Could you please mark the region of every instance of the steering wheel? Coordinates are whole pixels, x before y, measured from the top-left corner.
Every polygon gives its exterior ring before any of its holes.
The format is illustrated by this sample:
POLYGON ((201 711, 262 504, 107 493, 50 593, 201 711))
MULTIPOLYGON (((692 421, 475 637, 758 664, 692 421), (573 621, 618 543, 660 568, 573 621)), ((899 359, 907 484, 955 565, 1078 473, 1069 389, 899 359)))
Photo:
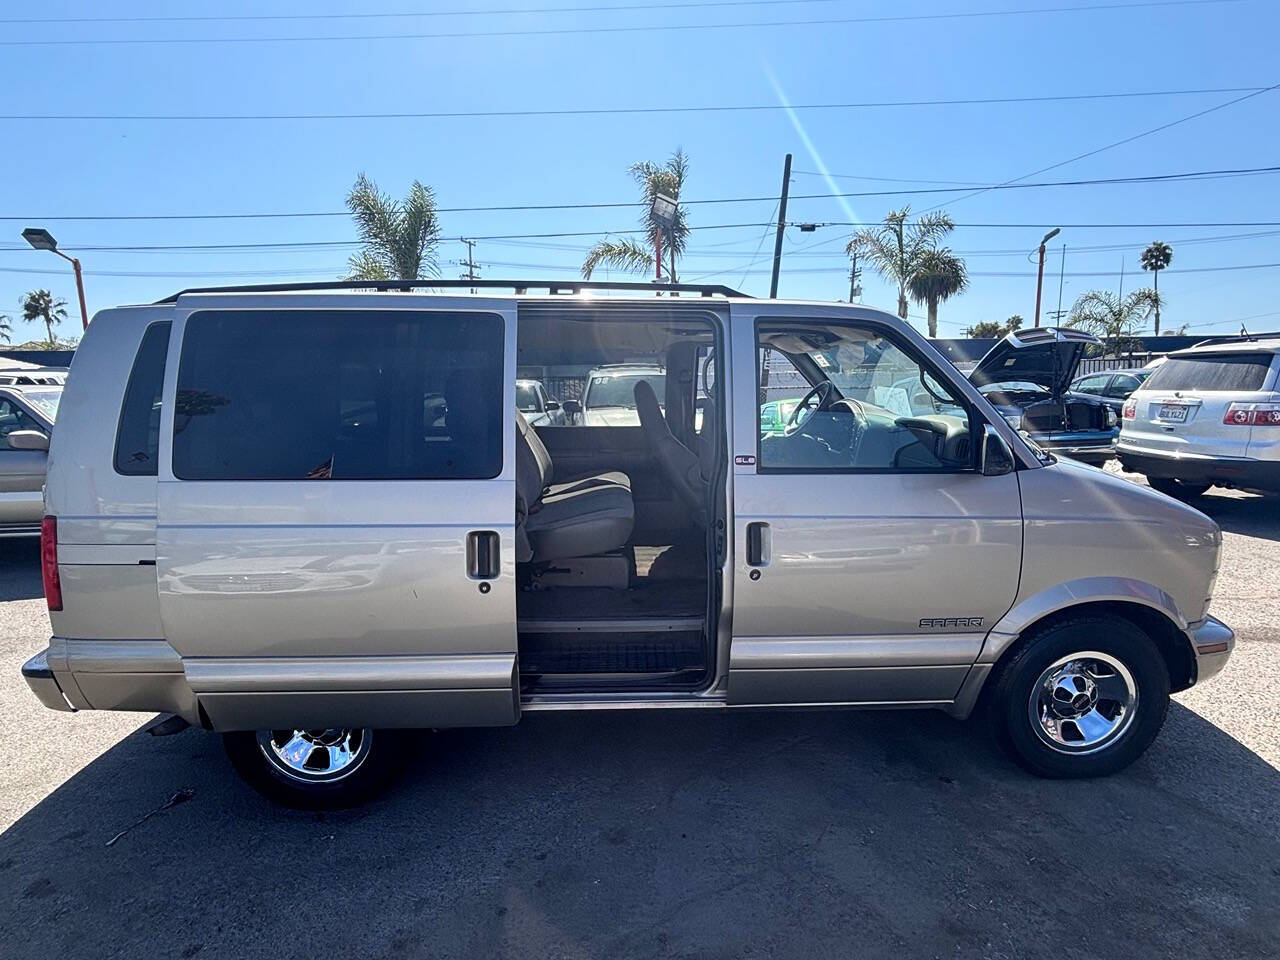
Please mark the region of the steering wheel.
POLYGON ((792 436, 802 431, 814 414, 820 410, 826 403, 834 389, 833 384, 829 381, 823 381, 809 391, 793 409, 783 429, 783 436, 792 436), (807 411, 806 415, 801 420, 801 411, 807 411), (810 408, 810 403, 816 400, 810 408))

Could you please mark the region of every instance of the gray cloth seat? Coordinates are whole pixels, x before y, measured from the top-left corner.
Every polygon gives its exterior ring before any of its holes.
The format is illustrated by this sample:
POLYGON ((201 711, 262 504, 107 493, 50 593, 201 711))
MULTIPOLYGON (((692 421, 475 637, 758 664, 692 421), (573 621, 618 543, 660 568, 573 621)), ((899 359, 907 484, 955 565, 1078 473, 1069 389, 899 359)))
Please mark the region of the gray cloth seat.
POLYGON ((546 561, 596 555, 620 548, 628 542, 634 526, 634 508, 629 477, 619 472, 611 472, 558 484, 552 483, 554 468, 550 455, 523 415, 517 412, 517 449, 516 472, 517 502, 517 562, 546 561))

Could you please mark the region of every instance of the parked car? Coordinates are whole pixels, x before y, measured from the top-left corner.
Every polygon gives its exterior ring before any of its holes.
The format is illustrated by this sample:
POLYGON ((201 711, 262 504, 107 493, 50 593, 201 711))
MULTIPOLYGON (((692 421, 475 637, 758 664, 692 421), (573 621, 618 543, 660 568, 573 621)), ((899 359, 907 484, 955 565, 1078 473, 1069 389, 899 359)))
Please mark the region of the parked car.
MULTIPOLYGON (((52 436, 41 558, 53 638, 21 671, 48 708, 149 711, 220 733, 234 767, 261 792, 295 806, 337 806, 359 802, 405 762, 397 729, 511 725, 528 711, 570 711, 585 724, 594 710, 927 707, 965 718, 981 703, 1009 754, 1032 773, 1088 778, 1120 770, 1144 752, 1163 725, 1169 694, 1214 676, 1231 655, 1233 632, 1207 613, 1222 543, 1219 528, 1200 512, 1125 479, 1048 455, 1025 441, 993 404, 906 321, 861 305, 752 300, 712 286, 695 298, 656 297, 647 283, 613 296, 537 295, 525 279, 514 296, 404 292, 405 282, 359 281, 346 290, 220 289, 97 313, 85 332, 52 436), (516 409, 516 359, 549 366, 578 347, 585 328, 602 354, 626 359, 640 342, 664 356, 663 368, 601 367, 587 395, 636 413, 637 430, 533 427, 516 409), (760 428, 760 359, 765 350, 809 385, 782 433, 760 428), (915 376, 946 412, 915 412, 900 381, 915 376), (446 412, 428 426, 424 399, 439 395, 446 412), (697 377, 698 356, 714 356, 715 377, 697 377), (360 310, 360 337, 350 337, 351 310, 360 310), (706 416, 695 434, 693 411, 700 398, 706 416)), ((1048 361, 1011 344, 1006 360, 1021 379, 1048 361)))
POLYGON ((996 344, 968 375, 1011 425, 1023 432, 1041 449, 1097 466, 1112 458, 1118 430, 1116 413, 1099 397, 1067 391, 1086 346, 1101 344, 1095 336, 1069 328, 1044 327, 1012 332, 996 344))
POLYGON ((649 383, 661 404, 665 394, 665 372, 663 366, 638 363, 622 363, 596 367, 589 372, 581 401, 580 424, 588 426, 639 426, 640 422, 634 393, 637 383, 644 381, 649 383))
POLYGON ((48 447, 62 392, 62 386, 45 384, 25 385, 10 384, 0 387, 0 537, 38 536, 43 512, 43 490, 45 481, 48 447))
POLYGON ((1069 393, 1087 395, 1099 399, 1119 415, 1122 410, 1124 402, 1155 370, 1144 367, 1099 372, 1076 378, 1069 386, 1069 393))
POLYGON ((556 425, 564 425, 566 421, 565 413, 557 400, 548 396, 545 388, 541 381, 529 379, 516 380, 516 390, 517 408, 533 426, 556 425))
POLYGON ((786 398, 767 402, 760 407, 760 428, 763 433, 771 434, 784 432, 801 398, 786 398))
POLYGON ((1214 485, 1264 492, 1280 492, 1280 337, 1263 337, 1245 340, 1233 338, 1208 342, 1172 353, 1125 403, 1116 455, 1126 470, 1144 474, 1153 487, 1176 497, 1195 497, 1214 485))

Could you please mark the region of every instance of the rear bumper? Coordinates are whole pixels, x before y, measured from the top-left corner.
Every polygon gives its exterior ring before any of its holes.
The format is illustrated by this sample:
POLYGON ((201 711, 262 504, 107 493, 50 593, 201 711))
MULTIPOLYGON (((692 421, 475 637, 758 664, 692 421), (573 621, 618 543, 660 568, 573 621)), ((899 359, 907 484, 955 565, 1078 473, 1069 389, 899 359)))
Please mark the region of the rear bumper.
POLYGON ((1196 683, 1201 683, 1217 674, 1225 666, 1233 651, 1235 643, 1234 633, 1228 626, 1211 616, 1188 630, 1195 652, 1196 662, 1196 683))
POLYGON ((1241 458, 1221 458, 1198 456, 1174 456, 1118 445, 1115 455, 1126 471, 1139 473, 1160 479, 1175 479, 1190 483, 1205 483, 1224 486, 1280 492, 1280 462, 1241 458))
POLYGON ((37 698, 46 708, 67 712, 73 712, 75 708, 67 701, 48 662, 48 650, 40 652, 23 664, 21 671, 24 679, 37 698))

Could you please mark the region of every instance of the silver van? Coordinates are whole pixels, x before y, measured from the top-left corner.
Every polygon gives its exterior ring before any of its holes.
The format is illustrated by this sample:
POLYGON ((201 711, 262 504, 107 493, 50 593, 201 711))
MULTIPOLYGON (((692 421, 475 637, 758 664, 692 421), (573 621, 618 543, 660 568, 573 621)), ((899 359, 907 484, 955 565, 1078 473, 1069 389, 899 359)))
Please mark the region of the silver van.
POLYGON ((1233 649, 1233 632, 1207 613, 1222 545, 1217 525, 1192 508, 1115 476, 1046 454, 1023 441, 973 385, 908 324, 884 312, 844 304, 753 300, 719 287, 614 284, 513 284, 513 295, 489 295, 497 281, 462 281, 481 295, 418 292, 427 283, 395 282, 188 291, 156 304, 103 311, 93 319, 73 362, 50 452, 42 560, 53 638, 22 672, 47 707, 160 712, 222 734, 234 767, 267 796, 302 807, 353 804, 380 786, 406 755, 395 746, 406 729, 515 724, 528 711, 934 707, 962 719, 980 708, 1016 762, 1044 777, 1088 777, 1120 770, 1147 749, 1162 726, 1169 696, 1219 672, 1233 649), (517 367, 586 372, 623 361, 662 368, 661 395, 646 378, 632 387, 638 424, 532 427, 516 409, 517 367), (760 426, 770 379, 805 387, 780 430, 760 426), (914 414, 904 380, 934 396, 942 413, 914 414))

